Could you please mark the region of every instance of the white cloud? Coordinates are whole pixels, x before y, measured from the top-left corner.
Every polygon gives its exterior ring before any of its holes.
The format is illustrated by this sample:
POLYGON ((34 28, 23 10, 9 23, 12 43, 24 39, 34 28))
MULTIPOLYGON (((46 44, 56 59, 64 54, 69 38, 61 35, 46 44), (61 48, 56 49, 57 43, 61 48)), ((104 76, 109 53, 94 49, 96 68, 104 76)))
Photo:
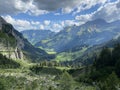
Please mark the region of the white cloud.
POLYGON ((52 26, 51 30, 57 32, 63 29, 62 25, 61 25, 57 23, 58 24, 54 23, 52 26))
POLYGON ((64 13, 69 13, 73 11, 73 9, 69 7, 65 7, 67 8, 63 8, 62 11, 64 13))
POLYGON ((8 15, 7 16, 3 16, 4 19, 9 23, 10 23, 19 31, 33 29, 38 29, 39 25, 40 27, 40 22, 36 21, 37 22, 33 21, 30 21, 18 19, 15 19, 8 15))
POLYGON ((31 24, 36 25, 40 25, 40 22, 36 21, 31 21, 31 24))
MULTIPOLYGON (((75 16, 74 20, 67 20, 59 21, 55 22, 57 21, 44 20, 43 22, 35 21, 26 21, 28 20, 15 19, 10 16, 9 15, 5 16, 4 17, 5 20, 13 25, 16 29, 20 31, 23 30, 36 29, 47 30, 51 30, 57 32, 63 29, 64 27, 69 26, 76 25, 78 26, 85 23, 86 22, 90 20, 95 20, 93 19, 101 18, 105 19, 105 20, 110 22, 113 21, 120 19, 120 0, 119 0, 115 2, 108 2, 106 3, 106 0, 95 0, 95 2, 93 3, 102 3, 103 5, 97 10, 91 13, 87 14, 79 15, 75 16), (106 4, 104 4, 105 2, 106 4)), ((39 13, 40 7, 36 6, 38 5, 33 4, 29 1, 28 0, 29 5, 27 6, 32 6, 28 8, 31 8, 30 14, 34 14, 33 13, 37 15, 38 14, 41 14, 39 13), (38 13, 35 13, 38 11, 33 10, 35 9, 39 11, 38 12, 38 13)), ((57 6, 56 5, 52 7, 51 5, 47 7, 46 4, 46 0, 45 1, 41 0, 42 4, 44 2, 43 6, 45 7, 43 8, 41 6, 41 10, 43 9, 45 9, 47 12, 46 13, 50 11, 56 10, 55 6, 56 7, 60 7, 61 5, 61 4, 57 6), (49 10, 48 7, 49 7, 51 6, 51 7, 49 10), (45 6, 44 5, 45 3, 45 6)), ((74 0, 74 2, 75 3, 71 3, 71 5, 67 7, 70 8, 70 11, 69 10, 67 11, 66 12, 71 12, 73 9, 70 7, 74 7, 74 4, 78 2, 80 0, 74 0)), ((16 10, 24 10, 22 11, 26 12, 27 7, 25 7, 18 5, 17 9, 13 9, 16 10)), ((85 3, 83 4, 85 9, 86 8, 88 8, 92 6, 87 7, 89 6, 84 5, 85 3)), ((67 2, 67 0, 63 1, 67 3, 68 3, 73 2, 73 0, 69 2, 67 2)), ((62 5, 65 6, 61 9, 65 9, 66 8, 68 4, 66 4, 66 6, 62 5)), ((90 4, 93 0, 88 0, 90 4)), ((27 3, 21 1, 22 4, 27 3)), ((81 3, 85 2, 81 0, 81 3)), ((44 10, 43 11, 43 13, 45 13, 44 10)), ((5 3, 7 3, 7 0, 6 1, 5 3)), ((39 2, 38 4, 40 5, 39 2)), ((80 4, 75 4, 78 5, 80 4)), ((94 5, 96 4, 92 4, 94 5)), ((82 8, 81 10, 83 10, 82 8)), ((64 12, 65 14, 65 10, 64 12)), ((55 2, 56 0, 55 1, 53 0, 55 2)), ((1 10, 1 7, 0 9, 1 10)), ((1 14, 1 11, 0 12, 1 14)))
POLYGON ((45 29, 44 25, 40 25, 40 29, 43 30, 45 29))
POLYGON ((77 9, 74 13, 73 11, 73 15, 74 15, 84 10, 89 9, 93 6, 98 5, 96 4, 101 4, 101 6, 105 4, 108 0, 87 0, 85 1, 85 0, 80 2, 82 3, 77 6, 77 9))
POLYGON ((63 27, 75 25, 78 26, 84 23, 76 20, 65 20, 61 22, 61 26, 63 27))
POLYGON ((64 27, 68 26, 77 25, 77 26, 81 25, 81 23, 74 20, 63 20, 65 21, 53 22, 49 30, 56 32, 60 32, 59 31, 64 29, 64 27))
POLYGON ((44 23, 44 25, 49 25, 50 24, 50 20, 45 20, 44 23))
POLYGON ((65 20, 65 24, 69 26, 74 25, 74 21, 72 20, 65 20))
MULTIPOLYGON (((1 15, 6 14, 4 15, 9 14, 26 13, 30 14, 31 15, 37 15, 46 14, 50 12, 54 12, 56 13, 53 15, 59 15, 62 13, 57 13, 54 11, 56 11, 60 9, 61 9, 61 10, 63 14, 70 13, 72 12, 74 16, 75 15, 80 12, 84 10, 89 9, 94 6, 100 4, 98 5, 102 5, 101 6, 97 12, 93 15, 92 13, 92 15, 94 19, 96 18, 100 18, 102 17, 107 20, 109 21, 113 21, 117 19, 120 15, 119 16, 120 10, 119 11, 120 5, 120 1, 118 0, 118 2, 116 3, 114 2, 110 3, 111 0, 49 0, 51 1, 47 0, 0 0, 0 13, 1 15)), ((88 18, 88 21, 91 17, 91 15, 90 14, 86 15, 88 14, 84 15, 76 16, 76 19, 79 20, 86 21, 88 18)))
POLYGON ((34 15, 39 15, 48 13, 48 11, 39 9, 38 8, 37 6, 33 4, 33 0, 26 0, 28 1, 24 0, 0 0, 0 14, 12 14, 25 13, 30 12, 27 14, 34 15))
POLYGON ((106 4, 104 3, 108 0, 0 0, 1 4, 0 2, 0 14, 8 14, 12 13, 10 14, 19 13, 27 13, 27 12, 31 15, 38 15, 45 14, 50 12, 54 12, 58 10, 59 9, 63 10, 62 11, 62 13, 72 13, 70 12, 74 11, 74 9, 77 9, 77 11, 73 13, 77 13, 83 10, 88 9, 97 4, 106 4))
POLYGON ((89 20, 91 20, 92 16, 94 13, 92 13, 90 14, 80 15, 75 17, 75 19, 80 21, 81 22, 85 22, 89 20))
POLYGON ((108 22, 110 22, 120 19, 120 7, 118 7, 118 5, 120 2, 119 0, 115 2, 108 2, 107 4, 103 5, 99 8, 97 8, 99 9, 89 14, 78 15, 75 17, 75 21, 76 20, 80 22, 82 23, 80 24, 82 24, 90 20, 92 20, 100 18, 106 20, 108 22))
POLYGON ((18 31, 29 30, 37 30, 35 29, 40 30, 51 30, 57 32, 62 29, 63 29, 63 26, 58 22, 59 23, 48 21, 50 20, 45 20, 44 22, 34 21, 26 21, 28 20, 15 19, 13 18, 9 15, 5 16, 2 16, 6 21, 14 26, 18 31))
POLYGON ((59 16, 60 14, 61 13, 56 13, 53 15, 59 16))
POLYGON ((120 2, 119 0, 118 1, 110 3, 107 4, 102 7, 97 11, 96 12, 92 17, 92 19, 100 18, 104 19, 109 22, 116 21, 114 20, 119 20, 120 18, 120 7, 118 7, 118 5, 120 2))

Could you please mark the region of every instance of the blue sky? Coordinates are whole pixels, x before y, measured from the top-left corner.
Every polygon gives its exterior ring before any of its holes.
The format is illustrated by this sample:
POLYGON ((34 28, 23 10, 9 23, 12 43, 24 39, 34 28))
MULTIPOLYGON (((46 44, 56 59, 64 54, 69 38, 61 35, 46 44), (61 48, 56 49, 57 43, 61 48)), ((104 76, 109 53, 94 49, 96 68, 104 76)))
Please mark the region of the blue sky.
POLYGON ((105 19, 107 22, 111 22, 120 19, 120 0, 0 0, 0 14, 5 20, 13 25, 18 31, 29 30, 29 29, 36 30, 49 30, 57 32, 61 30, 65 27, 68 26, 77 25, 77 26, 82 24, 88 21, 93 20, 99 18, 105 19))

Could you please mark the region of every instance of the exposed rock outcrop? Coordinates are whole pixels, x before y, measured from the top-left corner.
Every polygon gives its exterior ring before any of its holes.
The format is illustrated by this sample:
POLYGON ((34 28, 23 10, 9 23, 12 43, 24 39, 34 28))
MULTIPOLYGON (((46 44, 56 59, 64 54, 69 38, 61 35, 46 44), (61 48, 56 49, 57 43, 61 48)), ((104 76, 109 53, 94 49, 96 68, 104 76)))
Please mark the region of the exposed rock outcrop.
POLYGON ((28 59, 33 61, 34 59, 34 61, 37 60, 41 60, 48 59, 48 54, 44 51, 40 49, 38 49, 32 46, 23 36, 23 35, 16 30, 15 30, 13 26, 5 21, 1 16, 0 19, 0 53, 1 53, 9 58, 15 59, 19 59, 23 60, 24 59, 28 59))

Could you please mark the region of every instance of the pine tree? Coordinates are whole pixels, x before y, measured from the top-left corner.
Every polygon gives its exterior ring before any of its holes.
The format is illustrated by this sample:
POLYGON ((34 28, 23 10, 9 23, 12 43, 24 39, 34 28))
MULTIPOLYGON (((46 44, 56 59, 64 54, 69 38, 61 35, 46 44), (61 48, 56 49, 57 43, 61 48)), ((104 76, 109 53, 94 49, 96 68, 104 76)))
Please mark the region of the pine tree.
POLYGON ((73 89, 73 85, 74 81, 71 75, 68 74, 70 73, 64 72, 60 80, 60 86, 61 90, 73 90, 72 87, 73 89))
POLYGON ((115 70, 118 76, 120 77, 120 59, 116 62, 115 69, 115 70))
POLYGON ((99 85, 100 90, 118 90, 117 87, 119 84, 118 78, 116 74, 113 72, 113 73, 109 75, 109 76, 104 82, 100 83, 99 83, 98 87, 99 85))
POLYGON ((104 48, 101 52, 99 57, 96 61, 95 66, 97 68, 103 68, 107 66, 111 66, 112 62, 112 55, 110 49, 106 48, 104 48))

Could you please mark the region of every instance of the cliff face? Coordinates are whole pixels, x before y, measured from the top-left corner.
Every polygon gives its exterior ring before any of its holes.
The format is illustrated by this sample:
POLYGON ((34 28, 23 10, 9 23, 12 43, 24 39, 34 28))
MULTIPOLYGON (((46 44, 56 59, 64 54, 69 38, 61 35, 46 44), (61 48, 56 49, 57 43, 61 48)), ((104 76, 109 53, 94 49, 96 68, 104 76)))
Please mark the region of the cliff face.
POLYGON ((24 38, 23 39, 23 35, 16 30, 15 30, 13 26, 5 21, 1 16, 0 19, 0 53, 1 53, 9 58, 16 59, 29 59, 33 61, 34 59, 34 61, 37 60, 41 60, 48 59, 47 55, 48 56, 46 52, 40 49, 38 49, 34 47, 24 38))
POLYGON ((1 53, 7 57, 9 58, 16 59, 24 59, 22 50, 21 49, 19 46, 20 45, 20 41, 15 37, 17 37, 15 33, 14 32, 14 28, 12 27, 13 26, 7 23, 1 18, 0 19, 0 53, 1 53))

